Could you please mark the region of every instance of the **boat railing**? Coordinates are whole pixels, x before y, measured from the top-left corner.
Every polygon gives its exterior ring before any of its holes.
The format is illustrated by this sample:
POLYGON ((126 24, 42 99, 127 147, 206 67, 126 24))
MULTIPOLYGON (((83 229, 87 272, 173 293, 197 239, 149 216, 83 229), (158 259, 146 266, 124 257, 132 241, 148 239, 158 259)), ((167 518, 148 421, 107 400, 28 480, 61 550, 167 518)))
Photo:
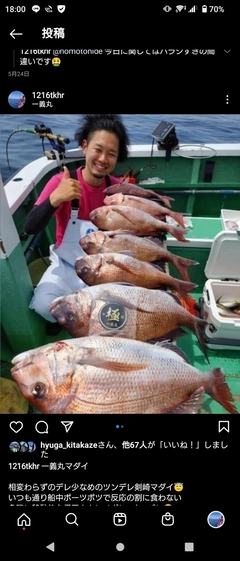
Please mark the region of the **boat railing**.
MULTIPOLYGON (((51 158, 46 155, 31 162, 25 166, 9 179, 4 185, 6 195, 11 214, 15 212, 38 183, 47 175, 57 169, 60 165, 69 163, 80 160, 84 157, 82 150, 75 148, 66 150, 62 159, 54 158, 54 151, 51 151, 51 158)), ((181 145, 171 153, 171 157, 175 158, 202 159, 224 156, 240 157, 240 143, 234 144, 217 144, 181 145)), ((129 146, 129 158, 165 158, 166 152, 163 150, 158 150, 157 146, 145 145, 134 145, 129 146)))

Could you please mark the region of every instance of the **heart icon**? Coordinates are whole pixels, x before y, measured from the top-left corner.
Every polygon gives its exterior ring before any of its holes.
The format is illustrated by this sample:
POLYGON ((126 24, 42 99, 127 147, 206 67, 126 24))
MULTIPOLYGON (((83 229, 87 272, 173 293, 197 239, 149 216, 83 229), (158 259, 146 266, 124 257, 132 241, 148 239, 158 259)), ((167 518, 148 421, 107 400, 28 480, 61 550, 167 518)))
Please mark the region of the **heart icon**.
POLYGON ((23 423, 20 421, 16 421, 18 422, 12 421, 14 422, 11 422, 9 426, 10 426, 10 428, 13 432, 17 433, 22 430, 23 426, 23 423))

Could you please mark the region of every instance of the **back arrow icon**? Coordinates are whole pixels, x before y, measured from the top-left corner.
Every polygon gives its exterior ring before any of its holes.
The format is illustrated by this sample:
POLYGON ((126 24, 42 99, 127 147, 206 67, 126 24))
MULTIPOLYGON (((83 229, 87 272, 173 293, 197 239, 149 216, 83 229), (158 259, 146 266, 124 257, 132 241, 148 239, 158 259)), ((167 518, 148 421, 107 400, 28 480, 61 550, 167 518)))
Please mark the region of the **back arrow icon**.
POLYGON ((10 36, 15 39, 16 37, 14 36, 19 35, 23 35, 23 33, 19 33, 15 32, 15 28, 11 33, 10 31, 10 36))

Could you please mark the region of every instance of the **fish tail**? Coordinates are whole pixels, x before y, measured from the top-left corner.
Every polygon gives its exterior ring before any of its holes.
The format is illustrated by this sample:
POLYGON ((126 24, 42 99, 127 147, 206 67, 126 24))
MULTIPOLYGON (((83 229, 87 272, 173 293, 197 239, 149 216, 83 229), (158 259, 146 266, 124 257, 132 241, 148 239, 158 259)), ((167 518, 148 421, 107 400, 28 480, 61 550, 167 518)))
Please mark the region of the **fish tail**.
POLYGON ((185 225, 182 213, 172 211, 168 211, 168 215, 172 217, 181 227, 185 229, 185 225))
POLYGON ((184 299, 188 304, 189 298, 188 292, 196 288, 197 288, 198 285, 191 282, 190 282, 183 280, 174 279, 175 281, 175 286, 177 291, 183 296, 184 299))
POLYGON ((158 193, 153 192, 155 198, 156 198, 162 201, 167 207, 172 208, 171 206, 171 202, 169 201, 174 201, 175 199, 173 198, 158 194, 158 193))
POLYGON ((173 257, 172 262, 179 272, 184 280, 190 282, 190 279, 189 274, 187 270, 188 267, 199 264, 198 262, 185 258, 173 255, 173 257))
POLYGON ((187 234, 188 232, 188 230, 187 229, 179 228, 174 226, 168 225, 168 229, 169 233, 179 241, 185 242, 185 243, 189 241, 184 238, 184 234, 187 234))
POLYGON ((207 352, 207 348, 204 340, 203 333, 204 328, 208 325, 208 322, 199 318, 192 316, 193 318, 193 329, 195 333, 198 340, 199 344, 208 363, 209 363, 209 360, 207 352))
POLYGON ((209 394, 211 398, 215 400, 226 410, 230 413, 235 414, 239 414, 233 402, 234 401, 233 396, 229 387, 226 381, 225 377, 221 368, 214 368, 207 373, 211 376, 210 377, 208 386, 205 391, 209 394))

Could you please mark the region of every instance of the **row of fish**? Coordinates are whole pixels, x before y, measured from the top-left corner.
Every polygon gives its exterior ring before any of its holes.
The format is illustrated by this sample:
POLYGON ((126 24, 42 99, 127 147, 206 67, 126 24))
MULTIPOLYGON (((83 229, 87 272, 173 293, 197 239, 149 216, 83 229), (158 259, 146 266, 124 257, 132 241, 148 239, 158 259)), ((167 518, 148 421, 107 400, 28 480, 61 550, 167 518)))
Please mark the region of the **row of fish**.
POLYGON ((148 213, 154 217, 158 218, 162 220, 167 216, 172 217, 181 227, 185 228, 185 225, 182 213, 175 212, 164 206, 163 206, 156 202, 146 198, 132 195, 128 194, 118 193, 106 196, 104 200, 104 204, 108 206, 113 206, 118 205, 125 206, 143 211, 148 213))
POLYGON ((173 226, 163 221, 144 210, 124 204, 105 204, 105 206, 100 207, 92 211, 89 216, 91 222, 101 230, 106 230, 127 229, 140 235, 150 235, 157 236, 159 232, 169 233, 179 241, 186 243, 189 241, 183 236, 187 233, 187 229, 173 226))
MULTIPOLYGON (((186 268, 196 262, 178 258, 166 250, 156 236, 160 233, 172 233, 178 240, 188 242, 183 236, 188 230, 170 225, 160 219, 166 217, 167 213, 172 213, 183 225, 183 215, 169 210, 155 202, 138 196, 116 193, 104 198, 104 206, 91 211, 90 218, 94 225, 99 229, 96 233, 92 233, 80 240, 80 244, 87 256, 76 260, 75 268, 78 275, 86 284, 90 286, 107 282, 128 282, 137 286, 148 288, 156 288, 169 287, 181 293, 184 298, 188 298, 187 292, 197 286, 191 282, 186 268), (167 274, 157 265, 152 265, 155 260, 168 260, 173 262, 180 270, 185 280, 181 281, 167 274)), ((110 190, 117 189, 113 185, 110 190)))
POLYGON ((145 236, 141 237, 128 230, 118 229, 120 230, 104 231, 98 230, 87 235, 80 240, 80 244, 84 252, 89 255, 116 253, 129 256, 140 261, 150 263, 158 261, 171 262, 178 271, 184 280, 190 282, 188 270, 189 267, 198 264, 198 262, 172 254, 164 247, 162 242, 157 238, 153 238, 145 236))
POLYGON ((170 339, 176 339, 186 332, 181 327, 186 327, 194 333, 207 360, 207 355, 203 335, 207 322, 193 315, 183 307, 177 295, 162 289, 169 288, 178 292, 184 299, 188 300, 188 292, 197 286, 190 281, 188 268, 198 262, 176 256, 167 251, 156 236, 161 232, 170 233, 181 241, 186 242, 183 214, 174 212, 150 199, 154 197, 171 209, 171 199, 134 185, 121 184, 107 187, 104 206, 92 212, 89 219, 100 229, 81 239, 79 243, 86 255, 76 260, 75 268, 78 275, 88 286, 80 291, 55 299, 50 306, 51 315, 72 335, 71 339, 50 344, 20 354, 13 359, 12 377, 18 384, 24 396, 42 413, 124 414, 179 413, 198 413, 206 392, 230 413, 237 413, 230 390, 219 367, 203 373, 191 366, 187 357, 170 339), (157 265, 158 261, 171 262, 181 274, 183 280, 176 279, 166 273, 157 265), (170 226, 164 221, 168 215, 178 223, 180 227, 170 226))
POLYGON ((120 182, 122 183, 112 185, 107 187, 103 192, 107 195, 118 194, 116 193, 131 195, 138 197, 142 197, 145 199, 153 199, 161 201, 167 207, 171 208, 171 201, 174 201, 174 199, 170 197, 163 195, 149 189, 146 189, 134 184, 132 184, 125 182, 120 182))

